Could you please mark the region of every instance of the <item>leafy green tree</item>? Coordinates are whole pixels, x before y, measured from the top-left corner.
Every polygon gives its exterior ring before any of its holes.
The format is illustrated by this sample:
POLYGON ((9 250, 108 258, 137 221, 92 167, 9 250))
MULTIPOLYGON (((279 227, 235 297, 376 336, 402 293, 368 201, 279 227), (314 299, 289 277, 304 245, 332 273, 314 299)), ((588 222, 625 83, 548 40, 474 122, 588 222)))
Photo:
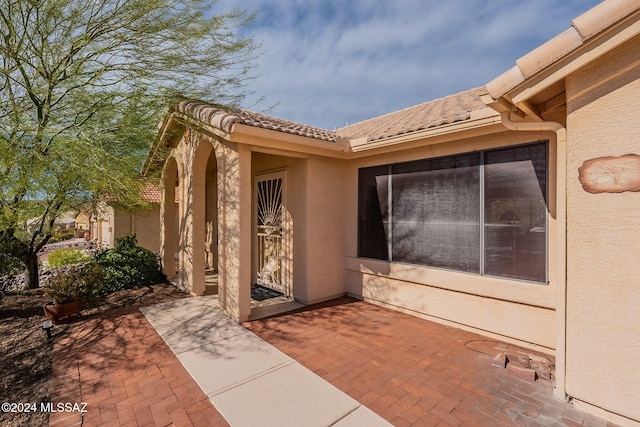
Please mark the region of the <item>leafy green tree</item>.
POLYGON ((18 256, 26 264, 30 287, 38 287, 37 253, 51 238, 56 220, 66 211, 78 209, 97 198, 113 197, 131 207, 136 206, 140 183, 138 172, 164 109, 170 100, 183 96, 229 105, 237 105, 247 94, 244 88, 260 47, 250 38, 239 38, 237 30, 252 20, 252 15, 240 10, 222 11, 216 1, 192 0, 1 0, 0 5, 0 251, 18 256))

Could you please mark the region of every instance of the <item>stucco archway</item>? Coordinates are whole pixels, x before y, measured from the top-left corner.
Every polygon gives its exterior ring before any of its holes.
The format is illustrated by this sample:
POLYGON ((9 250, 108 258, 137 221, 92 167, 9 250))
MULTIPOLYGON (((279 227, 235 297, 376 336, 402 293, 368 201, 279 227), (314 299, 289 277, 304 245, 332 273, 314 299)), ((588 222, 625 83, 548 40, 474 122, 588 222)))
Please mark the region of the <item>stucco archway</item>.
POLYGON ((218 273, 219 261, 219 253, 218 246, 219 242, 218 233, 218 197, 217 174, 218 170, 216 153, 214 148, 209 154, 206 164, 205 173, 205 204, 204 208, 205 224, 204 266, 205 270, 205 284, 204 295, 211 295, 219 293, 219 277, 218 273))
POLYGON ((248 149, 189 128, 172 149, 163 171, 161 250, 164 273, 179 287, 195 295, 200 295, 218 292, 219 305, 234 319, 240 321, 248 319, 251 309, 251 226, 252 220, 251 205, 251 153, 248 149), (180 203, 176 206, 170 206, 169 200, 177 195, 180 203), (176 271, 176 260, 172 258, 178 253, 177 277, 171 273, 176 271), (215 282, 211 281, 208 273, 217 274, 215 282))
POLYGON ((192 163, 190 168, 189 185, 185 200, 185 207, 183 217, 185 221, 185 248, 184 252, 186 256, 185 263, 186 276, 185 281, 192 293, 202 296, 205 292, 206 248, 207 238, 207 167, 210 157, 216 158, 212 143, 205 139, 199 139, 195 142, 193 137, 191 143, 196 145, 191 158, 192 163))

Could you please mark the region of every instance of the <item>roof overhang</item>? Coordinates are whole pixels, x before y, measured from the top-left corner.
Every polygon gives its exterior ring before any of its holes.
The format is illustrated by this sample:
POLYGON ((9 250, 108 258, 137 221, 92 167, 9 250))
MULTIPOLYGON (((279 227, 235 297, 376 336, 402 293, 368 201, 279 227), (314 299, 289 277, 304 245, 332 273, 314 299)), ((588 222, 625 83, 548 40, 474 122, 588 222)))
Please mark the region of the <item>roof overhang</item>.
POLYGON ((499 113, 489 108, 473 111, 470 119, 458 122, 443 125, 405 134, 371 141, 366 138, 354 139, 349 141, 351 157, 360 157, 378 154, 385 152, 412 148, 416 146, 426 146, 445 142, 456 139, 487 134, 496 132, 496 128, 501 122, 499 113))
POLYGON ((237 121, 211 121, 185 111, 170 110, 158 127, 158 133, 143 167, 143 176, 163 163, 162 155, 163 148, 175 147, 188 127, 220 140, 247 146, 253 151, 302 158, 315 155, 341 159, 357 158, 399 150, 445 142, 455 139, 499 132, 500 115, 489 107, 472 111, 469 119, 372 141, 366 138, 338 139, 332 143, 313 138, 245 124, 237 121))
POLYGON ((142 175, 147 175, 154 167, 162 162, 162 147, 176 147, 186 128, 190 128, 222 141, 247 145, 254 151, 285 154, 296 157, 305 157, 311 155, 317 155, 342 158, 349 150, 345 140, 339 140, 334 143, 320 140, 306 136, 293 134, 244 124, 230 119, 231 115, 224 118, 218 117, 213 120, 207 120, 184 111, 179 111, 174 109, 166 114, 164 119, 158 127, 158 132, 142 170, 142 175))
POLYGON ((349 150, 346 141, 340 140, 334 143, 330 143, 312 138, 293 134, 236 123, 233 127, 228 139, 231 142, 250 145, 253 151, 274 152, 282 152, 297 153, 297 156, 316 155, 343 158, 349 150))
POLYGON ((499 112, 511 111, 526 119, 537 121, 544 121, 544 115, 566 104, 565 93, 565 78, 596 59, 640 34, 640 2, 624 0, 610 0, 602 3, 572 21, 572 27, 516 61, 515 66, 487 84, 488 95, 482 97, 485 103, 499 112))

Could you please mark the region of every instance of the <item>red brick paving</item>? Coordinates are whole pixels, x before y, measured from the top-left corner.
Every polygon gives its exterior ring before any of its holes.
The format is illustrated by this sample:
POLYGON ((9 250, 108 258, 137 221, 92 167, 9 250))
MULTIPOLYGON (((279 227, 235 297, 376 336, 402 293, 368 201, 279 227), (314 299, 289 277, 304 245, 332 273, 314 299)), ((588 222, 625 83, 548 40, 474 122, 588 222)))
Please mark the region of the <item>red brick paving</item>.
MULTIPOLYGON (((563 401, 553 398, 551 382, 543 380, 532 382, 508 374, 506 369, 493 367, 491 349, 501 345, 482 336, 431 322, 349 298, 341 299, 294 313, 243 324, 247 328, 292 357, 396 426, 490 426, 494 425, 607 427, 613 425, 577 410, 563 401)), ((133 308, 117 310, 72 326, 64 337, 57 341, 54 348, 54 369, 52 381, 52 402, 87 402, 86 414, 51 413, 50 426, 224 426, 228 425, 171 351, 140 312, 133 308)))
POLYGON ((349 298, 343 298, 329 303, 272 318, 243 323, 247 328, 292 357, 396 426, 481 426, 504 425, 535 426, 563 425, 614 426, 580 411, 552 396, 552 381, 540 380, 533 382, 508 374, 506 370, 492 366, 493 355, 490 349, 512 347, 477 334, 446 326, 349 298))
POLYGON ((132 308, 111 311, 100 317, 84 321, 72 326, 64 337, 55 343, 52 382, 51 402, 87 402, 85 414, 59 412, 50 414, 50 426, 168 426, 225 426, 229 425, 216 410, 203 392, 139 310, 132 308))

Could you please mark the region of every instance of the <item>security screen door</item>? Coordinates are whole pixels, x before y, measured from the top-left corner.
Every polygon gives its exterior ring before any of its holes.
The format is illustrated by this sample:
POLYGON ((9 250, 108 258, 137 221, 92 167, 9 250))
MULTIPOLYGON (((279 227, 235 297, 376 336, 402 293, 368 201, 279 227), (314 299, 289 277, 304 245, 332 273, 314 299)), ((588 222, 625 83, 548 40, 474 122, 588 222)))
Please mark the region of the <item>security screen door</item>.
POLYGON ((286 293, 283 281, 284 254, 283 247, 283 226, 284 216, 283 199, 284 173, 276 173, 256 177, 257 230, 257 257, 257 284, 264 286, 279 292, 286 293))

